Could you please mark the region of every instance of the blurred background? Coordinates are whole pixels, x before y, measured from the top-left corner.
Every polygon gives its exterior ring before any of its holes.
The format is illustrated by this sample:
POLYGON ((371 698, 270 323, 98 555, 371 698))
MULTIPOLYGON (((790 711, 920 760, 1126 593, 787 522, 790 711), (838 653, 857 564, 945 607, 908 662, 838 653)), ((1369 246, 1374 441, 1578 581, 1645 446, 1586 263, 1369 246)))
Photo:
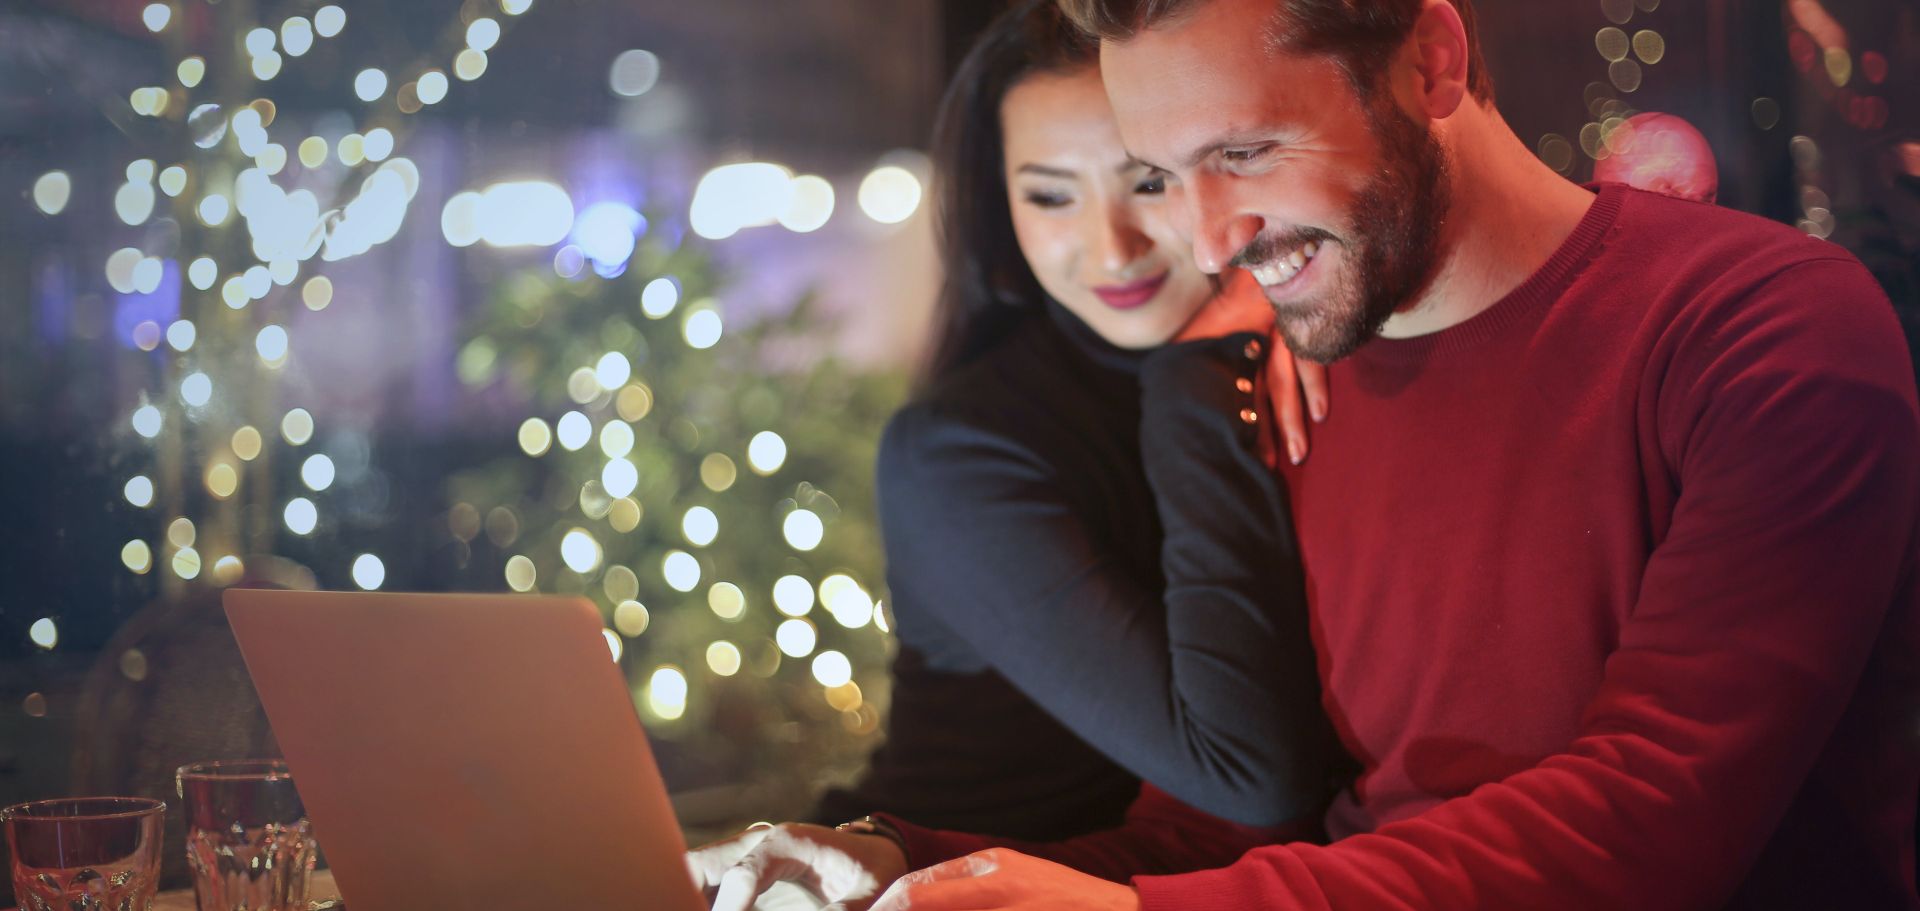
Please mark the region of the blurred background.
MULTIPOLYGON (((275 749, 217 605, 220 589, 239 584, 355 590, 578 592, 602 606, 610 657, 623 667, 691 839, 802 811, 821 787, 853 777, 882 732, 890 643, 871 482, 875 440, 917 360, 935 282, 925 142, 946 75, 999 4, 976 0, 627 0, 410 0, 406 3, 245 0, 0 0, 0 803, 78 793, 171 794, 174 765, 275 749)), ((1870 266, 1915 336, 1920 314, 1920 4, 1909 0, 1479 0, 1501 110, 1544 160, 1575 180, 1618 179, 1751 211, 1845 246, 1870 266)))

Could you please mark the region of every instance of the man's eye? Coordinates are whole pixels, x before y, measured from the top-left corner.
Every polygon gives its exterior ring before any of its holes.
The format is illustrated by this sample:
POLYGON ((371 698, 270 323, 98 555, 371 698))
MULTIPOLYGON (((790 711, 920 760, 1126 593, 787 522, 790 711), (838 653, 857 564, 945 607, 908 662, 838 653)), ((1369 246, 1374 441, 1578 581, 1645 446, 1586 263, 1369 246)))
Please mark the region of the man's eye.
POLYGON ((1250 148, 1224 149, 1221 153, 1225 160, 1236 163, 1243 163, 1255 160, 1265 154, 1270 146, 1260 146, 1250 148))
POLYGON ((1141 179, 1134 189, 1135 194, 1148 195, 1156 195, 1163 194, 1166 190, 1166 180, 1164 174, 1156 174, 1141 179))

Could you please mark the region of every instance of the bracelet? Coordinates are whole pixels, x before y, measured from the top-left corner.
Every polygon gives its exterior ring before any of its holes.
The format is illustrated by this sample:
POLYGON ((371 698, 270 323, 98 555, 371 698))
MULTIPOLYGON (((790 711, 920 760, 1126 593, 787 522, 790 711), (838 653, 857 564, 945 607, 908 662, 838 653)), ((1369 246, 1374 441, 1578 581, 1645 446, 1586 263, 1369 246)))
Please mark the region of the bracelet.
POLYGON ((884 819, 871 815, 867 815, 858 819, 836 825, 836 830, 876 835, 886 838, 898 848, 910 868, 912 866, 910 853, 904 836, 896 826, 884 819))

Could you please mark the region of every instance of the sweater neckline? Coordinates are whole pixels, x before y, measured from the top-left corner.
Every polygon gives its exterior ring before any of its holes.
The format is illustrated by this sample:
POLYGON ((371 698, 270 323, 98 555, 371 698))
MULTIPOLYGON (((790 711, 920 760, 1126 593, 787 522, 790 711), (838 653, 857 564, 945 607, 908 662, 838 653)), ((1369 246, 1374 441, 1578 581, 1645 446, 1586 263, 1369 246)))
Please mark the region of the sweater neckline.
POLYGON ((1067 339, 1072 347, 1095 365, 1136 377, 1149 350, 1133 350, 1121 348, 1109 342, 1063 305, 1048 297, 1044 309, 1049 320, 1067 339))
POLYGON ((1581 270, 1590 262, 1617 219, 1629 188, 1617 183, 1588 184, 1597 195, 1570 235, 1537 271, 1492 306, 1458 324, 1430 334, 1398 339, 1375 337, 1353 354, 1354 361, 1385 366, 1416 362, 1467 350, 1497 337, 1539 309, 1561 297, 1581 270))

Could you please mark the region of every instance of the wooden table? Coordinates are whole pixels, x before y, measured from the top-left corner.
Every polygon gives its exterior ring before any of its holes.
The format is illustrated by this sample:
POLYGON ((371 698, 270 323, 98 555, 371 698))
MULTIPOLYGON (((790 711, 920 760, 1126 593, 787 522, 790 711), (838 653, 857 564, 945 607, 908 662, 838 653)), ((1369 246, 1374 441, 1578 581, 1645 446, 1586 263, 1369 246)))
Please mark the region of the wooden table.
MULTIPOLYGON (((197 911, 194 893, 190 887, 189 889, 164 892, 157 895, 152 906, 152 911, 197 911)), ((310 898, 315 901, 319 901, 340 897, 330 870, 318 870, 313 873, 310 883, 310 898)))

